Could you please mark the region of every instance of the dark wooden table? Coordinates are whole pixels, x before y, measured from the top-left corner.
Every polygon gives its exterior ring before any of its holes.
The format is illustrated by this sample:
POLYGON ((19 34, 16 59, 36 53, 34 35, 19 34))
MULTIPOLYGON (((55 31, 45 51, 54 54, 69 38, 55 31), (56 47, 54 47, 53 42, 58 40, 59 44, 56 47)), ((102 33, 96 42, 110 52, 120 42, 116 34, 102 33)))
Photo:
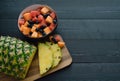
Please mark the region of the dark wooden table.
POLYGON ((18 29, 17 24, 17 19, 19 15, 20 12, 26 7, 33 4, 46 4, 50 6, 54 9, 56 10, 59 20, 59 24, 57 30, 54 32, 61 35, 66 43, 67 46, 70 52, 73 59, 73 64, 68 67, 59 71, 56 72, 41 79, 37 80, 38 81, 120 81, 120 0, 1 0, 0 3, 0 35, 7 35, 16 37, 29 42, 31 41, 29 40, 22 35, 18 29))

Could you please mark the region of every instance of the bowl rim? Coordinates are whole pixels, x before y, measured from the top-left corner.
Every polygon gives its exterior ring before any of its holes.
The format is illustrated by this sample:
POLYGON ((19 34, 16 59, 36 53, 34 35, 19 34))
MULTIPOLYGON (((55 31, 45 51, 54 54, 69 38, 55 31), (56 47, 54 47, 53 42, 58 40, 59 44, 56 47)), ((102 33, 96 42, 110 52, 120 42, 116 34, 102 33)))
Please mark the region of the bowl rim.
POLYGON ((29 38, 36 39, 42 39, 48 36, 53 33, 56 29, 58 25, 58 18, 56 13, 54 9, 49 6, 45 4, 32 4, 34 5, 30 5, 24 8, 20 13, 18 17, 17 24, 20 32, 25 36, 29 38), (32 10, 34 10, 42 6, 43 6, 44 6, 48 8, 53 11, 54 11, 54 12, 56 15, 57 22, 54 29, 48 34, 47 34, 44 36, 37 38, 33 38, 29 36, 23 34, 22 31, 20 31, 19 19, 21 19, 23 14, 32 10))

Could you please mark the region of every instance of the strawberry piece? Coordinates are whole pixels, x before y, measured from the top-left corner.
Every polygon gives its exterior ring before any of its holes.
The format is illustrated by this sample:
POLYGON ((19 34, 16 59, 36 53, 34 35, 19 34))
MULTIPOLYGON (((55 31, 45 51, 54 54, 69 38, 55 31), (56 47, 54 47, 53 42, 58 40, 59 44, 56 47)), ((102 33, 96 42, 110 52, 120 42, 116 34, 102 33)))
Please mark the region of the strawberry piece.
POLYGON ((20 19, 18 22, 20 26, 23 25, 24 25, 25 21, 24 19, 20 19))
POLYGON ((34 17, 35 17, 37 16, 41 13, 35 10, 34 10, 30 12, 31 16, 34 17))
POLYGON ((61 39, 59 35, 56 35, 54 38, 57 40, 55 41, 60 41, 61 39))
POLYGON ((44 17, 41 15, 38 16, 38 20, 40 23, 43 19, 44 21, 44 17))
POLYGON ((51 29, 49 30, 54 30, 55 26, 52 22, 49 27, 51 29))
POLYGON ((36 22, 38 20, 37 17, 35 17, 31 19, 33 20, 31 21, 36 22))
POLYGON ((56 17, 55 12, 53 12, 49 15, 54 19, 56 17))

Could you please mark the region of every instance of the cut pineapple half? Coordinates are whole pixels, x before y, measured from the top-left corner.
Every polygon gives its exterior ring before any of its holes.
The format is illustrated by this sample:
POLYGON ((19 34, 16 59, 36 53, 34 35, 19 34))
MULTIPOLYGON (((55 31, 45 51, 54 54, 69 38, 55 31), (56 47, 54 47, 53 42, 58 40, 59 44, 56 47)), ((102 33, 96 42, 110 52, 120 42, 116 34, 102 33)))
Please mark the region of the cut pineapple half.
POLYGON ((51 67, 53 63, 53 59, 52 52, 49 48, 49 46, 47 46, 47 45, 43 43, 39 43, 38 48, 38 52, 39 56, 38 54, 39 58, 39 64, 40 68, 39 66, 40 70, 40 75, 42 75, 48 71, 51 67))
POLYGON ((24 79, 27 73, 33 58, 35 54, 37 48, 35 46, 31 45, 26 42, 24 42, 20 40, 13 37, 5 36, 1 36, 0 39, 0 72, 4 72, 5 74, 13 76, 17 78, 24 79))

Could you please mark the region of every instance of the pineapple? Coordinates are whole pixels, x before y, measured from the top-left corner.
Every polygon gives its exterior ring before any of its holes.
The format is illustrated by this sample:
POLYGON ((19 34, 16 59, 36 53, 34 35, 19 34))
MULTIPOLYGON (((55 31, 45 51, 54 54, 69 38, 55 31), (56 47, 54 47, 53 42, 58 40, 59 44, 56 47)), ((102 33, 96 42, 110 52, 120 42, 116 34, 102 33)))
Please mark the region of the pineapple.
POLYGON ((48 46, 49 44, 53 55, 53 63, 52 68, 56 67, 59 63, 61 60, 62 56, 61 49, 58 45, 59 44, 48 43, 48 46))
POLYGON ((39 63, 40 69, 40 75, 42 75, 46 73, 48 71, 49 71, 50 68, 52 68, 56 67, 59 63, 62 57, 61 48, 58 46, 59 45, 51 42, 46 42, 44 43, 39 43, 38 48, 39 63))
POLYGON ((26 75, 31 63, 36 51, 36 47, 20 40, 12 37, 6 36, 1 36, 0 39, 0 72, 3 72, 8 75, 13 76, 20 79, 24 79, 26 75))
POLYGON ((39 43, 38 48, 39 64, 40 68, 39 66, 40 70, 40 75, 43 75, 45 73, 52 67, 53 61, 52 51, 49 49, 49 45, 48 47, 47 45, 43 43, 39 43))

